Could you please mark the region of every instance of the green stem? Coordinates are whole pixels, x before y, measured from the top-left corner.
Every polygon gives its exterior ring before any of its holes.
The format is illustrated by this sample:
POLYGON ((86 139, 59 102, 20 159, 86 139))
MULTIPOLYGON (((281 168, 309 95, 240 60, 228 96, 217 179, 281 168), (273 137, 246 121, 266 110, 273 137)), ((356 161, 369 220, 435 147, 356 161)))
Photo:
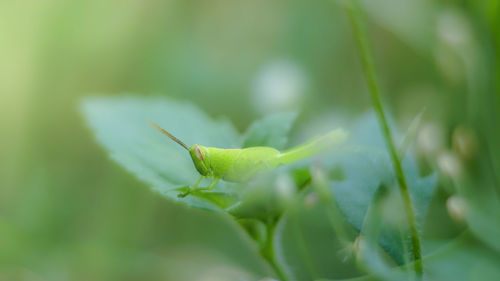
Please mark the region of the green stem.
MULTIPOLYGON (((496 188, 497 193, 500 197, 500 187, 498 177, 496 171, 499 171, 499 163, 497 158, 500 154, 496 146, 490 144, 495 142, 490 139, 486 148, 494 154, 489 153, 487 154, 490 161, 493 172, 493 177, 496 188)), ((490 0, 490 6, 489 10, 491 13, 491 30, 497 31, 496 30, 500 29, 500 1, 496 0, 490 0)), ((500 110, 500 56, 496 55, 496 84, 497 104, 496 111, 500 110)), ((500 51, 500 37, 497 32, 492 34, 495 49, 498 55, 500 51)), ((499 139, 498 130, 496 130, 496 134, 494 134, 495 139, 499 139)), ((500 118, 500 113, 499 115, 497 111, 497 118, 500 118)))
POLYGON ((355 35, 359 53, 361 59, 365 77, 367 81, 373 105, 380 123, 393 164, 404 207, 404 209, 409 226, 412 247, 413 249, 414 269, 419 279, 422 279, 423 271, 423 265, 422 261, 420 240, 417 228, 415 215, 406 180, 398 154, 393 141, 386 117, 382 107, 379 95, 379 88, 376 79, 376 73, 372 56, 371 55, 366 32, 363 28, 359 9, 355 0, 351 0, 346 3, 347 12, 355 35))
POLYGON ((294 232, 296 236, 296 245, 301 253, 301 257, 303 257, 302 261, 305 265, 308 271, 310 280, 314 280, 316 277, 320 276, 310 253, 309 248, 307 245, 305 236, 301 227, 300 221, 300 217, 296 214, 294 216, 294 232))
POLYGON ((288 281, 289 279, 286 274, 284 270, 281 266, 276 260, 274 249, 274 235, 277 225, 279 221, 279 217, 277 219, 269 221, 266 225, 266 240, 264 245, 261 250, 261 255, 269 264, 277 274, 281 281, 288 281))

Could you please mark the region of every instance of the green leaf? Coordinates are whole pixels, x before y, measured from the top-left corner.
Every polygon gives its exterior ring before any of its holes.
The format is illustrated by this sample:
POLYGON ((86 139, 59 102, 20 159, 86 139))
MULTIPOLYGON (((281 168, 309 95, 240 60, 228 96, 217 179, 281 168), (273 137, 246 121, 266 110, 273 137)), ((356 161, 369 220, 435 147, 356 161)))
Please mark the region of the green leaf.
MULTIPOLYGON (((239 188, 242 192, 242 201, 226 210, 236 218, 256 219, 265 222, 269 219, 277 217, 281 214, 291 201, 300 187, 301 182, 297 182, 296 179, 303 180, 302 176, 297 176, 290 166, 283 166, 267 173, 262 174, 253 179, 239 188)), ((298 173, 303 172, 299 169, 298 173)))
POLYGON ((472 280, 500 280, 500 256, 489 248, 476 240, 466 233, 465 235, 443 247, 434 253, 424 258, 425 276, 426 280, 434 280, 432 281, 445 280, 463 281, 472 280))
POLYGON ((221 181, 215 189, 209 200, 203 196, 188 196, 184 198, 176 197, 183 191, 175 190, 180 187, 193 184, 199 177, 190 157, 186 150, 148 125, 148 119, 155 122, 170 132, 189 146, 195 144, 225 148, 237 148, 239 137, 237 132, 229 121, 222 119, 214 120, 196 107, 190 104, 159 97, 147 98, 125 97, 113 98, 94 98, 85 100, 83 107, 84 116, 95 134, 99 143, 108 151, 112 159, 163 195, 174 200, 185 203, 191 206, 214 211, 219 211, 229 203, 225 195, 218 199, 216 194, 231 193, 230 184, 221 181))
POLYGON ((475 235, 490 247, 500 253, 500 204, 499 195, 495 189, 495 183, 484 173, 478 184, 477 182, 473 182, 469 179, 465 179, 461 182, 457 182, 459 196, 464 199, 466 203, 464 212, 467 223, 471 231, 475 235))
POLYGON ((436 39, 432 23, 436 21, 438 16, 438 5, 433 1, 422 1, 416 0, 396 1, 388 0, 374 1, 364 0, 360 2, 365 8, 371 19, 385 29, 389 30, 393 34, 410 46, 427 55, 431 49, 436 39))
POLYGON ((280 112, 282 113, 277 113, 267 116, 262 119, 255 122, 251 125, 245 134, 242 147, 267 146, 280 150, 284 148, 288 139, 288 135, 293 123, 297 116, 297 112, 280 112))
MULTIPOLYGON (((439 244, 438 249, 430 254, 424 257, 424 280, 430 281, 451 280, 458 281, 481 280, 500 280, 500 256, 483 245, 466 233, 452 242, 446 243, 436 242, 431 244, 439 244)), ((372 275, 353 279, 343 280, 348 281, 388 280, 389 281, 412 280, 405 272, 407 267, 391 267, 387 264, 383 262, 373 245, 364 241, 358 254, 362 256, 361 258, 367 261, 365 269, 372 275)))
MULTIPOLYGON (((300 218, 287 212, 277 232, 279 236, 278 256, 281 262, 287 264, 290 271, 301 280, 310 280, 320 277, 350 278, 356 270, 351 259, 355 243, 355 232, 360 232, 363 228, 369 208, 380 186, 385 186, 388 190, 381 209, 382 221, 379 234, 376 239, 376 245, 372 246, 375 252, 370 254, 379 257, 384 261, 389 260, 391 266, 405 263, 404 249, 408 246, 402 238, 407 236, 406 228, 401 228, 401 220, 405 221, 400 195, 396 184, 391 161, 386 149, 384 140, 380 133, 377 120, 373 114, 366 114, 351 124, 342 123, 341 126, 347 128, 351 134, 348 144, 334 151, 323 153, 318 162, 328 179, 334 199, 328 206, 323 203, 319 190, 310 190, 299 201, 305 205, 299 208, 300 218), (336 235, 338 226, 342 224, 352 243, 346 246, 336 235), (326 215, 328 210, 334 210, 339 208, 344 220, 334 224, 331 217, 326 215), (339 268, 334 264, 342 264, 339 268)), ((421 177, 414 157, 410 148, 403 163, 410 190, 410 194, 417 214, 417 219, 421 225, 436 183, 436 175, 421 177)), ((336 123, 334 119, 328 123, 336 123)), ((401 138, 396 134, 396 140, 401 138)), ((372 261, 378 264, 378 259, 372 261)))
MULTIPOLYGON (((385 218, 389 220, 380 238, 380 242, 384 247, 395 259, 400 264, 404 264, 404 246, 399 231, 401 223, 405 221, 401 199, 395 184, 388 156, 381 151, 373 150, 366 147, 355 152, 347 152, 340 156, 338 160, 339 165, 344 169, 346 180, 339 182, 333 182, 332 185, 337 203, 342 212, 345 214, 346 218, 356 229, 361 230, 362 225, 372 198, 379 185, 384 184, 391 187, 391 194, 385 203, 385 211, 388 215, 385 218)), ((434 175, 423 178, 408 176, 408 184, 412 200, 416 213, 418 223, 421 225, 431 196, 436 183, 436 177, 434 175)), ((411 169, 410 165, 404 165, 407 175, 411 175, 411 169)))
MULTIPOLYGON (((371 113, 363 116, 351 124, 341 123, 351 134, 348 144, 332 152, 325 152, 316 162, 324 172, 324 176, 328 177, 330 190, 335 200, 325 204, 319 189, 311 189, 305 190, 304 198, 299 198, 298 202, 303 203, 298 212, 300 217, 287 211, 277 231, 278 238, 277 255, 281 263, 287 264, 288 271, 293 273, 300 280, 311 280, 321 277, 337 278, 341 279, 356 276, 356 265, 352 259, 356 246, 356 232, 361 232, 371 205, 379 188, 384 185, 387 189, 387 195, 382 199, 380 231, 377 236, 374 245, 370 244, 370 254, 381 259, 381 261, 372 259, 374 264, 389 261, 387 269, 405 263, 404 249, 408 246, 402 238, 409 234, 401 224, 406 225, 400 195, 394 177, 391 160, 386 150, 384 140, 380 133, 377 120, 371 113), (337 207, 343 215, 344 221, 331 222, 334 218, 327 215, 329 210, 335 210, 337 207), (351 244, 345 245, 338 235, 337 229, 343 227, 351 244)), ((421 226, 432 194, 436 185, 436 175, 421 177, 411 149, 406 154, 403 164, 410 190, 410 194, 421 226)), ((329 119, 331 124, 340 123, 329 119)), ((400 136, 396 134, 395 139, 400 140, 400 136)))
MULTIPOLYGON (((286 271, 296 278, 293 280, 315 280, 321 277, 325 277, 342 279, 357 276, 363 273, 358 270, 355 262, 351 255, 351 248, 339 241, 336 230, 331 224, 330 206, 323 204, 320 199, 314 188, 310 186, 298 197, 294 206, 286 211, 276 230, 276 255, 279 262, 286 265, 286 271)), ((340 224, 348 229, 349 234, 355 231, 351 231, 350 225, 345 222, 340 224)))
MULTIPOLYGON (((369 206, 378 187, 383 185, 391 188, 391 195, 385 205, 386 226, 380 236, 379 242, 398 264, 405 264, 405 242, 401 237, 408 237, 405 232, 401 235, 400 230, 407 231, 401 227, 405 220, 400 196, 397 188, 391 160, 387 151, 376 120, 372 113, 361 118, 352 128, 352 137, 350 141, 351 148, 343 151, 332 159, 330 165, 341 168, 345 178, 341 181, 332 181, 333 193, 340 209, 346 217, 347 221, 353 225, 356 229, 361 230, 369 206)), ((421 178, 416 161, 410 152, 407 156, 403 161, 403 168, 406 176, 411 197, 417 218, 417 223, 421 225, 438 178, 434 175, 421 178)))
MULTIPOLYGON (((378 244, 379 237, 387 236, 391 236, 391 234, 400 232, 390 224, 386 223, 386 219, 384 213, 385 206, 390 195, 391 190, 382 184, 376 191, 373 197, 362 226, 362 233, 358 238, 356 253, 356 258, 358 263, 365 271, 373 273, 383 279, 390 281, 395 281, 408 279, 412 279, 413 272, 405 271, 401 268, 394 267, 394 262, 390 260, 380 248, 378 244), (389 226, 389 232, 387 230, 389 226)), ((400 241, 404 243, 398 236, 392 238, 400 241)))

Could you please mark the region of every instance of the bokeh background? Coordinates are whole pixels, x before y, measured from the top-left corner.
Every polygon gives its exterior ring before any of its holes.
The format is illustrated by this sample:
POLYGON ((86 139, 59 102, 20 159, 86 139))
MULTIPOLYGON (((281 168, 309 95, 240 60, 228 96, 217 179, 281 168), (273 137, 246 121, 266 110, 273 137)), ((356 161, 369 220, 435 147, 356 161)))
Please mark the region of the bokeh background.
MULTIPOLYGON (((133 94, 142 96, 163 95, 192 102, 214 117, 226 116, 242 131, 255 119, 268 113, 285 109, 299 109, 301 113, 294 135, 303 139, 314 126, 327 126, 330 115, 354 118, 371 107, 347 16, 339 1, 235 1, 113 0, 61 1, 1 0, 0 5, 0 280, 221 280, 221 275, 232 281, 242 276, 254 279, 273 275, 268 266, 262 262, 246 234, 227 216, 187 208, 164 199, 108 159, 106 152, 97 145, 80 112, 81 99, 88 96, 133 94)), ((422 109, 426 108, 417 143, 429 169, 440 169, 452 176, 457 172, 452 152, 454 135, 472 132, 475 146, 471 153, 486 155, 491 170, 480 165, 470 167, 479 178, 485 169, 490 177, 499 166, 498 139, 499 71, 500 6, 498 0, 365 0, 362 4, 373 45, 386 108, 403 131, 422 109)), ((462 226, 450 225, 432 232, 436 236, 453 237, 462 226)))

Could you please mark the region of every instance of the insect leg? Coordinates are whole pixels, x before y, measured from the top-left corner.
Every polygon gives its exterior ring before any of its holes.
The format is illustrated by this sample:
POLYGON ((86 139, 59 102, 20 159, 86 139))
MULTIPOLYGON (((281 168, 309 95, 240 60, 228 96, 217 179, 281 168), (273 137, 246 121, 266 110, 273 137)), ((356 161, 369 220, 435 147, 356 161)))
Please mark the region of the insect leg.
POLYGON ((207 187, 207 190, 212 190, 217 184, 219 180, 219 178, 214 178, 214 179, 211 184, 207 187))
POLYGON ((193 186, 193 189, 196 189, 201 181, 204 177, 205 176, 200 176, 200 177, 197 181, 193 186))
POLYGON ((186 191, 178 195, 179 198, 183 198, 190 194, 193 191, 199 188, 198 187, 198 186, 204 177, 205 176, 200 176, 200 177, 192 187, 188 187, 190 188, 186 191))

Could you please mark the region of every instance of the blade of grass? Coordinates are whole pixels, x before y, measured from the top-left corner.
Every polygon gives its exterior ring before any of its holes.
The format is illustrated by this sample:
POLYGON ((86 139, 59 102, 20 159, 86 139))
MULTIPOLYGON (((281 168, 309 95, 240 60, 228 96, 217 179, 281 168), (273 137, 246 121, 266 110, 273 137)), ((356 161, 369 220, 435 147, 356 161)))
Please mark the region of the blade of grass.
MULTIPOLYGON (((500 170, 500 165, 499 161, 500 155, 499 151, 493 143, 495 143, 494 140, 498 140, 499 136, 498 130, 496 130, 494 134, 495 139, 488 141, 487 149, 488 151, 487 155, 490 160, 490 164, 493 171, 493 177, 496 188, 497 193, 500 197, 500 188, 498 175, 500 170)), ((498 55, 500 48, 500 36, 497 31, 500 29, 500 0, 490 0, 489 10, 490 12, 490 21, 492 33, 493 41, 498 55)), ((500 110, 500 56, 497 55, 496 58, 496 98, 496 105, 497 103, 496 111, 500 110)), ((497 113, 497 118, 500 118, 500 114, 497 113)))
POLYGON ((393 141, 390 130, 382 105, 379 94, 379 87, 376 78, 376 71, 370 49, 368 43, 368 38, 361 21, 361 12, 355 0, 345 1, 345 7, 351 23, 360 55, 365 78, 367 82, 371 97, 372 103, 380 123, 393 164, 394 169, 403 203, 407 220, 409 225, 414 263, 414 269, 419 279, 422 279, 423 271, 423 265, 421 255, 421 248, 414 210, 408 189, 408 186, 398 153, 393 141))
POLYGON ((426 108, 425 107, 414 117, 409 126, 402 142, 400 146, 398 154, 400 158, 400 159, 404 159, 406 152, 411 145, 415 140, 416 136, 422 120, 422 117, 425 112, 426 108))

